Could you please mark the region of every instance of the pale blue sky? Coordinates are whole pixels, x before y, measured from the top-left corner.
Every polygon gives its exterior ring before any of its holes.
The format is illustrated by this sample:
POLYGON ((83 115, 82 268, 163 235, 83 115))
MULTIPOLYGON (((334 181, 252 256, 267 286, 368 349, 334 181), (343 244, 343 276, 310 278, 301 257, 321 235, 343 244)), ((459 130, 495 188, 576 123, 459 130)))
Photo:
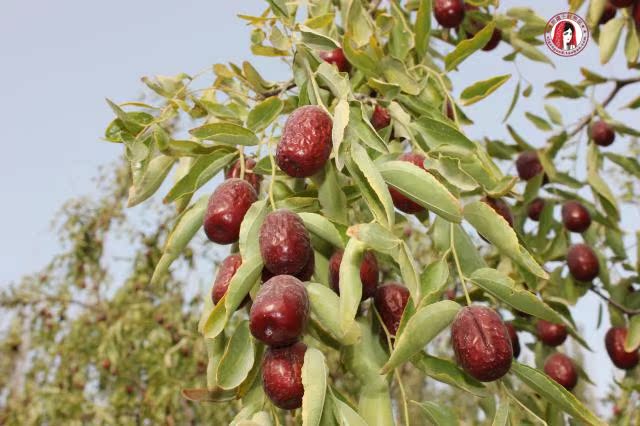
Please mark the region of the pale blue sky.
MULTIPOLYGON (((142 92, 141 75, 194 73, 216 62, 231 61, 239 62, 249 57, 248 27, 234 15, 238 13, 259 13, 267 2, 261 0, 225 1, 153 1, 149 0, 94 2, 63 0, 58 2, 5 0, 0 9, 0 80, 2 84, 0 112, 5 165, 0 171, 0 191, 5 201, 0 216, 1 243, 0 248, 0 282, 12 281, 43 266, 57 250, 57 239, 50 229, 51 219, 64 201, 75 195, 90 193, 97 168, 114 160, 121 154, 121 146, 99 141, 104 127, 113 116, 103 100, 108 97, 118 102, 134 99, 142 92)), ((478 125, 467 129, 471 136, 507 137, 501 122, 517 79, 514 64, 498 60, 510 51, 503 43, 495 52, 475 56, 460 66, 460 71, 452 74, 457 93, 471 82, 499 74, 514 73, 512 80, 491 97, 492 102, 483 102, 466 110, 478 125)), ((579 67, 585 66, 607 74, 628 75, 623 58, 616 56, 606 68, 599 67, 597 47, 592 43, 576 58, 553 58, 557 69, 525 60, 518 61, 522 74, 537 87, 531 97, 518 105, 542 116, 543 83, 554 79, 579 80, 579 67)), ((602 393, 611 375, 611 363, 603 352, 602 338, 605 330, 604 326, 590 338, 599 355, 589 356, 587 362, 598 367, 590 370, 602 393)), ((501 7, 532 5, 545 19, 563 10, 565 2, 506 0, 501 7)), ((533 145, 542 145, 546 136, 524 120, 521 109, 511 120, 533 145)), ((579 322, 587 328, 594 328, 597 303, 591 298, 580 304, 577 314, 579 322)), ((587 102, 555 102, 566 115, 565 122, 572 122, 590 110, 587 102)), ((286 79, 277 60, 258 59, 254 61, 268 78, 286 79)), ((638 87, 627 89, 613 105, 617 107, 638 94, 638 87)), ((618 116, 629 123, 638 118, 627 112, 618 116)), ((631 216, 627 213, 624 224, 635 228, 631 216)))

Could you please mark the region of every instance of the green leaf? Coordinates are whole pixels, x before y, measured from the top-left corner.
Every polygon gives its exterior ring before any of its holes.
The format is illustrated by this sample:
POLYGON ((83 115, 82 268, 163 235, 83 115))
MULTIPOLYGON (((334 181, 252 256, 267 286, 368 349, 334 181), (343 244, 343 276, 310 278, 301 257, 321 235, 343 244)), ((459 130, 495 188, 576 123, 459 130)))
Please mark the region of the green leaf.
POLYGON ((511 75, 507 74, 490 78, 490 79, 479 81, 464 89, 460 96, 461 101, 463 105, 471 105, 485 98, 494 92, 510 79, 511 75))
MULTIPOLYGON (((566 324, 563 317, 529 291, 517 289, 513 280, 499 271, 489 268, 483 268, 475 271, 469 278, 474 284, 486 291, 501 301, 518 310, 553 323, 560 324, 566 324)), ((570 324, 566 325, 571 328, 570 324)))
POLYGON ((627 352, 631 352, 638 349, 640 346, 640 316, 636 315, 630 318, 627 336, 624 343, 624 350, 627 352))
POLYGON ((219 122, 217 123, 210 123, 190 130, 189 133, 198 139, 211 140, 230 145, 237 145, 250 146, 257 145, 259 141, 256 135, 251 131, 236 124, 219 122))
POLYGON ((349 33, 346 33, 343 39, 343 47, 344 53, 350 64, 363 72, 368 77, 375 77, 379 75, 378 63, 366 51, 359 49, 349 33))
POLYGON ((379 165, 378 168, 385 181, 401 193, 427 209, 452 222, 460 223, 462 217, 462 209, 459 202, 433 175, 421 168, 411 163, 402 161, 389 161, 379 165))
POLYGON ((209 155, 199 156, 191 166, 186 175, 179 179, 166 195, 163 201, 169 203, 174 201, 191 195, 214 177, 217 173, 237 158, 237 151, 230 151, 226 149, 224 150, 218 150, 209 155))
POLYGON ((555 107, 553 105, 545 104, 544 108, 547 113, 550 119, 553 123, 561 126, 563 123, 561 112, 555 107))
POLYGON ((348 333, 355 323, 355 319, 362 296, 362 283, 360 277, 360 267, 364 253, 365 248, 364 244, 351 237, 346 245, 339 271, 339 283, 340 295, 339 299, 340 317, 340 322, 343 333, 348 333))
POLYGON ((395 21, 393 27, 392 27, 388 45, 391 55, 400 60, 404 60, 411 49, 413 49, 415 42, 413 33, 405 18, 404 12, 396 2, 391 2, 391 13, 395 21))
POLYGON ((509 400, 506 398, 502 398, 499 405, 493 420, 492 426, 509 426, 509 400))
POLYGON ((336 67, 326 62, 322 62, 318 67, 316 71, 316 75, 319 81, 323 83, 323 87, 327 87, 336 98, 341 100, 341 101, 336 108, 340 108, 334 115, 334 128, 336 120, 343 120, 344 124, 340 125, 339 128, 344 128, 348 120, 348 115, 344 111, 348 111, 348 105, 345 107, 346 99, 351 96, 351 91, 347 76, 339 72, 336 67))
POLYGON ((589 184, 598 197, 608 215, 612 217, 616 222, 619 218, 619 211, 616 198, 611 191, 607 184, 598 172, 599 162, 599 151, 597 147, 594 143, 590 143, 589 146, 587 156, 587 180, 589 184))
POLYGON ((639 96, 633 100, 623 107, 624 108, 632 109, 636 109, 640 108, 640 96, 639 96))
POLYGON ((561 80, 558 80, 547 83, 545 86, 554 90, 545 97, 563 97, 571 99, 578 99, 584 95, 584 89, 572 85, 565 81, 561 80))
POLYGON ((302 405, 302 422, 303 426, 316 426, 320 424, 324 405, 327 381, 327 368, 325 362, 324 355, 318 350, 314 348, 308 348, 306 351, 302 368, 302 382, 304 390, 302 405))
POLYGON ((259 254, 244 260, 232 278, 227 291, 223 297, 213 309, 206 316, 204 320, 199 327, 206 338, 212 339, 219 335, 223 330, 229 318, 241 304, 253 286, 257 283, 263 268, 263 262, 259 254))
POLYGON ((514 90, 514 93, 509 108, 505 114, 504 118, 503 119, 503 123, 507 121, 514 109, 519 99, 520 93, 520 82, 519 80, 514 90))
POLYGON ((393 203, 389 192, 385 182, 364 148, 360 146, 356 141, 351 142, 351 157, 347 156, 345 163, 350 174, 353 179, 362 192, 363 197, 372 213, 378 222, 388 227, 392 226, 395 221, 395 213, 393 203))
POLYGON ((320 50, 333 50, 340 47, 338 43, 331 38, 304 25, 299 25, 298 28, 301 34, 302 42, 308 46, 313 49, 320 50))
POLYGON ((517 37, 515 32, 512 33, 510 40, 512 46, 515 50, 531 60, 535 61, 549 64, 552 66, 554 66, 553 62, 543 53, 533 45, 517 37))
POLYGON ((405 64, 401 61, 397 59, 389 57, 384 57, 377 65, 388 82, 398 84, 403 92, 416 96, 421 92, 421 86, 408 71, 405 64))
POLYGON ((157 284, 160 278, 164 277, 173 261, 180 255, 202 225, 208 201, 208 196, 203 196, 183 213, 179 216, 175 225, 168 237, 164 247, 162 255, 156 266, 151 279, 151 285, 157 284))
POLYGON ((232 389, 238 387, 246 378, 254 363, 254 343, 249 328, 249 321, 242 321, 238 326, 229 341, 217 369, 217 384, 223 389, 232 389))
POLYGON ((416 401, 410 401, 422 408, 425 415, 432 424, 439 426, 455 426, 459 425, 459 421, 452 409, 444 405, 434 402, 429 401, 420 403, 416 401))
POLYGON ((600 48, 600 62, 605 65, 612 57, 615 51, 621 35, 622 29, 628 19, 620 17, 621 18, 614 18, 601 27, 599 40, 600 48))
POLYGON ((340 322, 340 299, 336 293, 329 287, 314 282, 304 283, 309 297, 312 316, 316 318, 321 327, 335 339, 345 345, 354 344, 359 335, 359 331, 355 323, 344 332, 340 322))
POLYGON ((530 121, 539 129, 543 131, 551 131, 552 129, 551 125, 543 118, 529 112, 525 112, 525 114, 526 118, 530 121))
POLYGON ((472 151, 476 151, 476 145, 467 137, 457 129, 450 124, 424 116, 416 121, 415 126, 416 131, 422 134, 427 142, 430 148, 435 148, 441 145, 452 145, 472 151))
POLYGON ((256 105, 249 113, 247 119, 246 124, 248 128, 255 132, 259 132, 267 128, 279 116, 283 109, 284 105, 283 101, 276 97, 270 97, 256 105))
POLYGON ((340 147, 343 141, 345 134, 345 130, 349 123, 350 116, 349 105, 346 99, 341 99, 335 107, 334 112, 332 132, 333 152, 336 159, 336 163, 340 166, 337 168, 341 169, 340 147))
POLYGON ((393 233, 377 223, 373 222, 353 225, 347 229, 347 235, 360 241, 377 252, 383 253, 395 257, 402 241, 400 238, 396 237, 393 233))
POLYGON ((558 407, 573 417, 583 421, 591 425, 605 425, 605 423, 594 414, 570 392, 540 371, 514 361, 512 364, 511 370, 523 383, 543 397, 552 404, 558 407))
POLYGON ((624 49, 626 58, 628 64, 634 64, 638 61, 638 57, 640 52, 640 40, 639 35, 637 29, 636 22, 631 20, 627 20, 627 34, 625 42, 625 49, 624 49))
POLYGON ((352 1, 347 12, 347 19, 345 23, 346 32, 350 34, 357 47, 362 47, 369 44, 370 39, 374 32, 374 25, 367 10, 364 7, 361 1, 352 1))
POLYGON ((325 217, 319 214, 302 212, 298 214, 304 222, 305 226, 308 230, 322 239, 328 242, 337 248, 344 248, 344 243, 340 234, 336 227, 325 217))
POLYGON ((426 375, 436 380, 458 388, 479 397, 485 397, 490 394, 486 387, 480 382, 467 374, 454 363, 448 360, 428 355, 424 352, 421 353, 412 359, 412 364, 426 375))
POLYGON ((247 211, 241 223, 239 237, 239 250, 243 259, 249 258, 260 254, 259 243, 259 231, 264 219, 270 208, 267 198, 253 203, 247 211))
POLYGON ((332 393, 331 397, 332 403, 334 407, 334 415, 337 421, 340 426, 369 426, 367 422, 354 410, 348 405, 336 397, 332 393))
POLYGON ((420 279, 415 260, 409 246, 403 241, 400 246, 397 256, 397 260, 403 281, 409 290, 413 299, 415 305, 417 305, 421 298, 420 291, 420 279))
POLYGON ((318 200, 321 206, 322 212, 327 218, 341 224, 347 224, 347 200, 343 190, 338 180, 338 176, 335 165, 331 161, 327 161, 325 165, 324 172, 319 172, 311 178, 318 189, 318 200))
POLYGON ((350 109, 349 124, 348 129, 356 134, 357 137, 369 147, 383 154, 389 153, 385 142, 376 131, 371 124, 369 119, 365 115, 362 105, 359 102, 352 105, 350 109))
POLYGON ((453 224, 437 217, 434 222, 434 240, 439 251, 444 252, 451 248, 456 251, 461 264, 462 271, 467 276, 477 269, 487 267, 484 259, 480 254, 476 246, 463 227, 459 224, 453 224))
POLYGON ((129 193, 127 207, 132 207, 141 203, 153 195, 161 185, 171 169, 176 159, 171 157, 160 154, 151 160, 147 166, 145 171, 129 189, 129 193))
POLYGON ((420 276, 420 282, 422 298, 419 307, 433 303, 440 300, 442 293, 448 282, 449 276, 449 268, 446 259, 441 259, 428 265, 424 270, 420 276))
POLYGON ((403 332, 399 337, 389 359, 381 370, 381 374, 386 374, 410 359, 452 322, 455 316, 461 308, 456 302, 445 300, 424 307, 418 310, 409 320, 403 332))
POLYGON ((457 47, 445 57, 445 67, 446 71, 450 71, 457 67, 458 65, 475 52, 483 48, 492 37, 495 27, 495 22, 493 21, 485 26, 482 30, 477 33, 470 39, 463 40, 455 46, 457 47))
POLYGON ((237 398, 235 390, 226 390, 219 388, 212 389, 190 388, 181 390, 181 395, 186 399, 190 401, 201 402, 220 402, 231 401, 237 398))
POLYGON ((419 58, 423 58, 427 54, 427 50, 429 45, 429 39, 431 28, 432 0, 420 0, 414 29, 415 37, 415 47, 419 58))
POLYGON ((284 18, 288 18, 288 11, 285 0, 267 0, 273 12, 277 15, 284 18))

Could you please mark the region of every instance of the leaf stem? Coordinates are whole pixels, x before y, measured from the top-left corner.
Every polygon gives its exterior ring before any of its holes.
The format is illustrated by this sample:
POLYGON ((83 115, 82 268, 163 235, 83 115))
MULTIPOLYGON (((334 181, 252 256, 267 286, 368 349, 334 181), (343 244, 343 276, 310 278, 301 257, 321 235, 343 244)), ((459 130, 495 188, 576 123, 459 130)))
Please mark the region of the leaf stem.
POLYGON ((461 269, 460 263, 458 257, 457 252, 454 245, 454 225, 452 222, 450 225, 450 248, 453 255, 457 271, 460 279, 467 303, 468 306, 472 304, 467 288, 464 275, 461 269))
POLYGON ((636 309, 630 309, 615 301, 605 295, 598 289, 594 286, 592 286, 588 289, 590 290, 612 306, 627 315, 632 316, 640 314, 640 310, 636 309))
POLYGON ((405 391, 403 383, 400 375, 397 368, 396 370, 395 368, 394 373, 395 377, 398 384, 402 399, 403 407, 403 413, 405 420, 405 422, 406 426, 410 426, 410 420, 409 416, 407 400, 405 391))

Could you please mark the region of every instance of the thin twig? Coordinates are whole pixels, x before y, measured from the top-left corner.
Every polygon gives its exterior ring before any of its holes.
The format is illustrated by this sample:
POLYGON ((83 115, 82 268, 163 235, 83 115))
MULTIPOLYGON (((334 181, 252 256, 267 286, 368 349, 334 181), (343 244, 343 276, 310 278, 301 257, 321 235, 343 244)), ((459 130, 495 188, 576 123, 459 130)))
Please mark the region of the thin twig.
POLYGON ((259 95, 261 99, 265 99, 273 96, 277 96, 283 93, 296 87, 296 84, 293 79, 282 83, 275 88, 270 91, 265 92, 259 95))
POLYGON ((628 308, 606 296, 598 289, 592 286, 589 289, 605 301, 612 305, 614 307, 624 313, 631 316, 640 314, 640 309, 633 310, 628 308))

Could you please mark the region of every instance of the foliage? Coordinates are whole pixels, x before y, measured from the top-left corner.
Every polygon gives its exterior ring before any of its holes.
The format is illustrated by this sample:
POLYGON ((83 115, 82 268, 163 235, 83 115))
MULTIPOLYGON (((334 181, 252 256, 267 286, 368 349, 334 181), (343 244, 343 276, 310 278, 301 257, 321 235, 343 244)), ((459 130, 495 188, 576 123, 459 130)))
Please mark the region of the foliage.
MULTIPOLYGON (((638 41, 632 8, 618 11, 618 17, 598 28, 605 1, 570 1, 570 10, 585 11, 605 64, 620 45, 629 64, 629 76, 623 79, 599 75, 584 68, 582 82, 552 81, 547 84, 549 102, 538 111, 521 113, 548 136, 543 146, 535 146, 508 122, 521 99, 537 89, 520 80, 504 120, 514 141, 469 139, 462 126, 472 122, 462 107, 485 101, 513 76, 493 76, 486 70, 454 100, 450 73, 469 72, 464 60, 481 52, 494 25, 513 50, 504 61, 531 60, 554 65, 541 45, 547 22, 530 9, 497 7, 492 1, 476 0, 458 31, 443 30, 431 18, 432 0, 391 1, 331 0, 295 1, 271 0, 261 16, 239 16, 250 25, 252 54, 280 59, 291 65, 291 80, 268 82, 250 62, 213 65, 214 84, 196 89, 191 86, 204 73, 142 79, 163 100, 156 105, 109 102, 116 116, 106 130, 105 139, 122 145, 132 174, 129 205, 141 204, 163 186, 164 179, 173 171, 175 181, 163 200, 174 205, 174 223, 160 255, 147 262, 148 289, 161 298, 172 285, 171 272, 202 224, 207 199, 196 192, 239 158, 243 175, 246 156, 256 159, 254 172, 264 176, 260 198, 243 220, 239 243, 230 249, 241 253, 244 260, 226 295, 214 308, 207 300, 198 326, 208 351, 207 386, 195 388, 183 381, 185 398, 201 402, 241 400, 232 424, 350 424, 437 423, 479 423, 488 418, 499 424, 563 423, 568 421, 603 425, 583 388, 570 393, 541 371, 545 358, 556 349, 532 342, 535 368, 514 361, 510 373, 495 383, 483 384, 468 376, 452 359, 444 333, 464 303, 485 303, 511 317, 519 332, 534 333, 536 318, 565 324, 574 342, 591 350, 568 310, 590 290, 604 298, 612 324, 631 326, 627 346, 638 346, 640 301, 639 257, 625 248, 633 237, 620 226, 624 203, 637 209, 638 160, 637 129, 620 122, 606 108, 620 91, 640 81, 637 71, 638 41), (265 213, 279 207, 299 212, 312 236, 317 268, 309 287, 312 317, 305 339, 310 348, 302 373, 306 393, 301 410, 291 413, 276 409, 265 396, 259 378, 262 344, 246 335, 246 311, 235 311, 245 297, 257 293, 262 260, 257 245, 259 227, 265 213), (319 105, 333 116, 332 155, 324 170, 308 179, 289 178, 275 166, 274 151, 287 115, 300 105, 319 105), (365 248, 375 251, 381 262, 384 279, 403 282, 412 293, 396 338, 378 339, 382 326, 370 301, 360 304, 359 260, 365 248), (581 239, 597 252, 601 273, 593 283, 576 282, 567 271, 565 259, 570 243, 581 239), (610 85, 613 91, 579 122, 568 125, 552 102, 557 98, 587 102, 594 86, 610 85), (572 236, 553 213, 553 207, 575 198, 587 207, 594 222, 584 234, 572 236), (545 172, 524 183, 505 173, 520 153, 535 150, 545 172), (613 127, 626 155, 614 153, 596 145, 586 130, 597 117, 613 127), (344 248, 339 297, 328 289, 327 261, 337 248, 344 248), (388 184, 428 211, 411 217, 394 209, 388 184), (320 58, 319 52, 341 46, 352 70, 343 72, 320 58), (485 197, 508 199, 515 218, 513 226, 480 198, 485 197), (392 125, 377 131, 368 120, 375 104, 390 112, 392 125), (410 150, 424 154, 427 171, 406 162, 396 161, 399 153, 410 150), (539 195, 547 201, 537 224, 527 220, 527 206, 539 195), (444 383, 453 396, 436 404, 431 379, 444 383), (447 290, 461 291, 455 301, 442 299, 447 290), (579 149, 587 153, 583 162, 575 157, 579 149), (229 352, 243 362, 230 362, 229 352), (489 29, 476 33, 478 24, 489 29)), ((611 395, 622 410, 612 421, 632 425, 640 415, 638 367, 628 371, 611 395)), ((178 365, 178 379, 193 376, 193 368, 178 365)), ((588 368, 578 367, 581 382, 588 382, 588 368)), ((197 348, 204 343, 186 339, 183 347, 197 348)), ((147 334, 160 329, 149 322, 147 334)), ((209 406, 195 404, 193 410, 207 410, 209 406)), ((162 375, 155 392, 162 393, 162 375)))

